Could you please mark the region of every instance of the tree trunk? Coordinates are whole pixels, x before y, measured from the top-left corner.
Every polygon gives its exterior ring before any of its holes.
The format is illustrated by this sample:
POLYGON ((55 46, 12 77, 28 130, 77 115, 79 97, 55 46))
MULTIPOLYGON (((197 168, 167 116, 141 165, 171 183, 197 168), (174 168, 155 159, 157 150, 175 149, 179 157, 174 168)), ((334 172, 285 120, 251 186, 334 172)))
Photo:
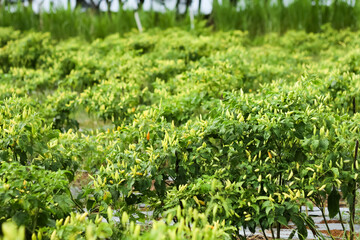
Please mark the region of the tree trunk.
POLYGON ((286 33, 285 32, 287 28, 287 24, 285 22, 285 8, 284 4, 282 0, 278 0, 278 4, 280 7, 280 34, 286 33))
POLYGON ((179 12, 179 10, 180 0, 177 0, 176 3, 175 8, 177 15, 179 12))
POLYGON ((33 7, 32 9, 33 5, 33 0, 29 0, 29 7, 32 11, 33 7))
POLYGON ((230 3, 234 6, 232 7, 236 7, 237 3, 237 0, 230 0, 230 3))
POLYGON ((81 0, 76 0, 76 3, 75 8, 77 8, 81 7, 81 0))
POLYGON ((144 3, 144 0, 138 0, 138 10, 141 10, 144 3))
POLYGON ((91 8, 97 13, 101 12, 100 11, 100 5, 102 0, 101 0, 97 3, 94 2, 94 0, 90 0, 91 4, 91 8))
POLYGON ((123 9, 123 4, 122 0, 118 0, 119 6, 119 11, 122 11, 123 9))
POLYGON ((111 7, 112 1, 110 0, 106 0, 107 8, 107 13, 109 14, 112 12, 110 11, 111 7))
POLYGON ((185 4, 186 2, 186 6, 184 14, 185 16, 187 14, 188 10, 192 3, 192 0, 186 0, 185 4))

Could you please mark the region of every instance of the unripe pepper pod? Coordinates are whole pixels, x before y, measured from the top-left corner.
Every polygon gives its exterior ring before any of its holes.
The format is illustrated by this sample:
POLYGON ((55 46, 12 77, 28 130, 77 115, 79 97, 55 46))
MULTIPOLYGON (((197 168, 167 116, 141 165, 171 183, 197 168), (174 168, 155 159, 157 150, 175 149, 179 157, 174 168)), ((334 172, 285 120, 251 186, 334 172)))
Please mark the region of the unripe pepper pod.
POLYGON ((37 240, 42 240, 42 231, 40 230, 37 235, 37 240))
POLYGON ((56 238, 56 231, 55 229, 51 235, 50 239, 53 240, 57 239, 56 238))

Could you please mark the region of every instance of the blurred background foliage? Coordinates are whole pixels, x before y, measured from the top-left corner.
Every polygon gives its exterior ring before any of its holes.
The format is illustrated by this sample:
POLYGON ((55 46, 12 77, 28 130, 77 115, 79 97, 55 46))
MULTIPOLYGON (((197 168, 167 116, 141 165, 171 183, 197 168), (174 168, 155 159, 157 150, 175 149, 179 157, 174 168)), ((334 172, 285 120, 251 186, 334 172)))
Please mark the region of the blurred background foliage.
POLYGON ((124 34, 138 28, 134 15, 138 14, 143 29, 157 28, 164 29, 174 27, 186 29, 198 29, 207 26, 214 30, 220 31, 239 30, 248 31, 251 37, 257 36, 272 32, 283 34, 288 30, 304 30, 308 32, 321 32, 321 26, 328 23, 336 30, 347 28, 356 31, 359 27, 359 15, 360 9, 358 0, 248 0, 216 0, 212 1, 196 0, 117 0, 77 0, 73 2, 69 0, 61 5, 59 0, 43 1, 38 2, 33 0, 0 0, 0 26, 10 26, 16 29, 24 31, 32 29, 37 31, 50 32, 56 39, 62 39, 79 36, 87 40, 102 38, 114 33, 124 34))

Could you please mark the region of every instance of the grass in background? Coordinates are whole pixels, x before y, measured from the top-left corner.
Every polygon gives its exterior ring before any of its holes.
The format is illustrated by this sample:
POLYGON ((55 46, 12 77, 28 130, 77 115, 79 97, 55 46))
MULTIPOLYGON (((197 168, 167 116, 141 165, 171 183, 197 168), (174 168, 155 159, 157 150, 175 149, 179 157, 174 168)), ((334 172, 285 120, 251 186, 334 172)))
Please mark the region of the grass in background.
MULTIPOLYGON (((109 14, 106 12, 97 13, 90 10, 85 12, 80 9, 71 10, 63 9, 57 9, 56 11, 42 12, 39 14, 33 13, 30 8, 18 5, 17 9, 12 13, 0 7, 0 26, 10 26, 18 30, 25 31, 30 30, 50 32, 55 39, 64 39, 70 37, 80 36, 90 41, 98 38, 102 38, 110 34, 117 33, 123 34, 137 28, 134 16, 134 11, 128 10, 122 10, 118 12, 113 12, 109 14)), ((173 27, 185 27, 188 20, 184 18, 180 21, 176 21, 176 12, 170 11, 164 13, 149 11, 140 11, 139 14, 144 28, 148 29, 156 27, 163 29, 173 27)))
POLYGON ((213 10, 212 15, 214 23, 216 29, 225 31, 237 29, 247 31, 253 36, 259 35, 270 32, 276 32, 283 33, 290 29, 295 30, 305 30, 308 32, 317 32, 321 31, 321 26, 325 24, 330 23, 334 29, 350 28, 353 30, 359 29, 360 0, 356 0, 354 4, 350 5, 347 0, 332 0, 330 4, 326 5, 327 0, 293 0, 289 5, 285 6, 282 0, 273 1, 269 0, 240 0, 235 7, 229 0, 222 0, 222 4, 219 4, 218 0, 214 0, 213 5, 213 10))
MULTIPOLYGON (((208 20, 208 25, 213 26, 215 30, 227 31, 236 29, 246 31, 252 36, 258 36, 270 32, 284 33, 288 30, 305 30, 309 32, 319 32, 324 24, 330 23, 334 29, 349 28, 353 30, 359 30, 360 0, 356 0, 354 4, 350 5, 347 0, 332 0, 330 5, 326 5, 327 0, 293 0, 289 5, 285 6, 282 0, 241 0, 236 2, 228 0, 222 0, 220 5, 219 0, 213 0, 213 11, 208 20)), ((91 41, 97 38, 102 38, 110 34, 117 33, 123 34, 137 28, 134 17, 134 10, 122 10, 108 14, 107 12, 83 11, 79 9, 72 10, 58 9, 47 12, 35 13, 28 7, 19 4, 14 12, 6 11, 4 6, 0 8, 0 26, 9 26, 22 31, 31 30, 49 32, 57 39, 79 36, 91 41)), ((140 11, 139 13, 144 29, 157 28, 164 29, 174 27, 190 29, 189 15, 179 16, 175 10, 169 10, 164 13, 152 11, 140 11)), ((206 17, 202 15, 195 16, 200 23, 206 17)))

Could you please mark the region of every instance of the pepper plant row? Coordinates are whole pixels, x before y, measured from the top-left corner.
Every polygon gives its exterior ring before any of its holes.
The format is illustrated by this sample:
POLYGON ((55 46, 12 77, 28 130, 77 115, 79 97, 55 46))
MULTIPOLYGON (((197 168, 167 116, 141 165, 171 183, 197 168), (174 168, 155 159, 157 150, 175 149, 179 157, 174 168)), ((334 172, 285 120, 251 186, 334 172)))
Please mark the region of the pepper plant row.
MULTIPOLYGON (((1 233, 5 240, 16 234, 21 237, 36 239, 102 238, 125 239, 217 239, 246 238, 242 229, 272 231, 272 238, 279 238, 281 226, 295 225, 292 236, 296 235, 301 239, 307 239, 307 227, 320 238, 325 237, 316 227, 311 217, 301 210, 301 206, 321 208, 325 219, 325 206, 329 211, 329 218, 342 217, 339 207, 340 198, 348 203, 351 213, 355 212, 356 193, 359 182, 359 161, 357 157, 360 117, 359 113, 360 95, 359 65, 360 61, 360 39, 357 32, 333 30, 326 25, 321 33, 289 32, 283 36, 269 35, 256 39, 250 39, 246 33, 238 31, 212 33, 205 29, 195 34, 176 29, 149 31, 140 35, 131 33, 124 37, 114 35, 88 43, 75 39, 57 42, 48 34, 32 32, 23 33, 7 28, 0 28, 0 220, 3 225, 1 233), (79 194, 74 194, 71 187, 79 172, 84 170, 89 174, 88 185, 81 186, 79 194)), ((351 214, 350 229, 354 224, 354 214, 351 214)), ((352 238, 354 232, 350 231, 348 238, 352 238)))

